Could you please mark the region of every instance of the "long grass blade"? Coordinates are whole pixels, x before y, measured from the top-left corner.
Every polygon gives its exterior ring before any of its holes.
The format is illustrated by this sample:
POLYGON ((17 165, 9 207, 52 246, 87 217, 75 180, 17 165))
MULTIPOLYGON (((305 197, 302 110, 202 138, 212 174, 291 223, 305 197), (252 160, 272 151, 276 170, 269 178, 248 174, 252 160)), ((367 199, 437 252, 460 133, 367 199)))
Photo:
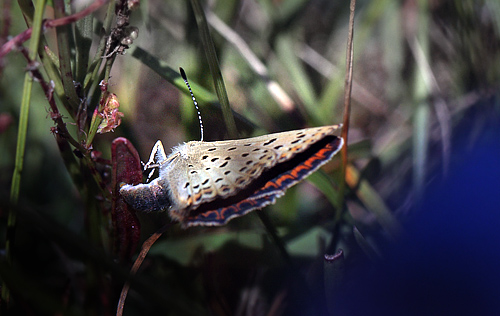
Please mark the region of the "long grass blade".
MULTIPOLYGON (((25 153, 26 139, 28 127, 29 109, 31 101, 31 96, 33 81, 30 73, 26 72, 24 79, 24 83, 19 121, 15 163, 12 179, 10 197, 11 205, 16 206, 19 198, 20 185, 25 153)), ((35 10, 33 24, 33 30, 29 48, 29 59, 34 62, 36 58, 38 49, 39 42, 42 31, 43 14, 45 7, 45 0, 37 0, 35 10)), ((6 256, 9 263, 12 263, 16 221, 16 209, 12 206, 9 210, 8 221, 8 228, 6 246, 6 256)), ((9 292, 5 283, 2 289, 2 298, 4 302, 9 302, 9 292)))
POLYGON ((213 42, 210 33, 204 11, 198 0, 191 0, 191 4, 195 15, 199 30, 200 36, 207 59, 212 77, 214 81, 215 91, 221 104, 224 121, 230 137, 234 139, 238 137, 236 126, 233 115, 232 116, 230 105, 220 67, 213 42))

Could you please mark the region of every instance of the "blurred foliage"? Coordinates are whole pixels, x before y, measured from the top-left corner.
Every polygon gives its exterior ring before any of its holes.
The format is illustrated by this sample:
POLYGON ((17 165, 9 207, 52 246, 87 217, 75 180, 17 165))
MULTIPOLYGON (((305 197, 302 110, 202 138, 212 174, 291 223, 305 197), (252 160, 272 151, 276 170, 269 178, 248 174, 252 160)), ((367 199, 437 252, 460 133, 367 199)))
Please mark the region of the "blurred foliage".
MULTIPOLYGON (((379 246, 397 239, 403 225, 418 209, 428 183, 446 176, 456 147, 468 148, 488 126, 499 123, 498 88, 500 77, 500 6, 496 0, 362 1, 357 2, 354 38, 354 76, 349 146, 348 192, 343 210, 335 208, 338 157, 266 209, 291 259, 287 261, 255 213, 233 220, 226 227, 182 229, 174 224, 154 246, 136 276, 130 278, 131 288, 125 304, 125 314, 212 315, 335 315, 337 283, 347 282, 342 271, 380 259, 379 246), (344 253, 334 258, 346 262, 329 265, 324 255, 333 255, 340 247, 344 253)), ((201 108, 206 140, 228 139, 227 132, 193 9, 188 1, 133 1, 113 3, 37 2, 36 10, 45 9, 44 18, 65 21, 56 28, 34 25, 33 3, 25 0, 13 1, 1 1, 0 42, 4 53, 10 39, 31 27, 41 29, 36 61, 27 61, 29 39, 24 38, 0 59, 0 234, 2 245, 10 243, 0 262, 0 277, 3 283, 2 312, 29 314, 114 315, 119 294, 138 249, 125 256, 118 248, 121 241, 111 206, 116 189, 112 184, 111 143, 118 136, 128 137, 144 161, 158 138, 167 149, 185 141, 199 139, 199 125, 192 101, 176 69, 184 67, 201 108), (15 163, 22 164, 18 201, 9 199, 15 163), (21 100, 30 100, 27 129, 21 125, 21 100), (16 154, 18 136, 26 133, 24 163, 16 154), (99 10, 78 15, 93 4, 99 10), (30 78, 34 78, 32 92, 25 88, 30 78)), ((202 1, 240 137, 342 122, 346 43, 349 8, 347 1, 316 0, 256 1, 202 1)), ((171 220, 164 214, 139 214, 142 241, 171 220)))

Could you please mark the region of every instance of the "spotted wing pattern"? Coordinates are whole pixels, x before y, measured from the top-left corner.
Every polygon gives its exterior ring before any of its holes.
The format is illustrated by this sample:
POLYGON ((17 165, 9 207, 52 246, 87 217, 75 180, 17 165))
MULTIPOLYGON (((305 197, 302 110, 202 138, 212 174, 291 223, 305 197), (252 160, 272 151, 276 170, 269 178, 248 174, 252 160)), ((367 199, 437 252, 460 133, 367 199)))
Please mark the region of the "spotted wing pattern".
MULTIPOLYGON (((334 156, 342 146, 343 140, 333 135, 334 127, 324 127, 274 134, 264 137, 252 138, 253 144, 260 144, 261 148, 270 147, 276 154, 273 164, 267 165, 259 171, 258 177, 266 179, 257 184, 256 189, 252 189, 242 196, 241 200, 230 198, 226 204, 222 201, 213 204, 215 208, 211 209, 210 204, 200 206, 201 211, 195 209, 184 216, 182 221, 185 226, 208 225, 223 225, 231 219, 245 214, 253 210, 258 209, 275 202, 287 189, 300 181, 316 170, 334 156)), ((259 181, 255 176, 251 181, 259 181)), ((235 194, 239 194, 238 190, 235 194)))

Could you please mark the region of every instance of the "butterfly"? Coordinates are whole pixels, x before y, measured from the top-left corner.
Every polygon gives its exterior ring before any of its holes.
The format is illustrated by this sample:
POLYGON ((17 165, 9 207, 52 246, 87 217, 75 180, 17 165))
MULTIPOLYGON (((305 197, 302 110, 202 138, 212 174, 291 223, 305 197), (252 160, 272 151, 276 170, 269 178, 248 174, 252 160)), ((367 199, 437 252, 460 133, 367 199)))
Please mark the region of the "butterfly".
POLYGON ((287 189, 302 180, 332 158, 342 148, 344 140, 334 134, 342 125, 332 125, 277 133, 244 139, 220 141, 191 141, 174 147, 170 155, 166 155, 161 141, 156 142, 145 168, 158 168, 159 176, 149 183, 135 185, 123 184, 120 189, 121 196, 135 209, 149 212, 167 210, 171 218, 181 223, 184 228, 192 226, 215 226, 224 225, 230 220, 273 203, 284 194, 287 189))

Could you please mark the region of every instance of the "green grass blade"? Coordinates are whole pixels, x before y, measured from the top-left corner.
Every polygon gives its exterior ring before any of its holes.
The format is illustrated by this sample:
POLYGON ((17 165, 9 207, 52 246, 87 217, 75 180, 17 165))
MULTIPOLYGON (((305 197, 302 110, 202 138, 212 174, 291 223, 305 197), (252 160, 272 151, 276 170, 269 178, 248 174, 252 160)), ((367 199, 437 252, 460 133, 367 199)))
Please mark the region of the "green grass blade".
POLYGON ((373 213, 382 227, 393 237, 397 237, 402 230, 399 222, 387 206, 382 198, 370 184, 368 181, 359 177, 359 173, 354 166, 348 165, 346 176, 346 182, 351 189, 357 188, 356 193, 359 199, 369 211, 373 213))
MULTIPOLYGON (((31 97, 33 82, 30 72, 25 73, 19 121, 15 163, 12 179, 10 195, 10 201, 13 206, 17 205, 19 197, 20 185, 25 153, 26 138, 28 128, 29 108, 31 101, 31 97)), ((35 8, 32 36, 30 41, 28 57, 32 62, 36 59, 42 28, 42 23, 45 6, 45 0, 37 0, 35 8)), ((6 256, 8 261, 12 263, 12 248, 14 240, 16 221, 16 211, 14 207, 9 208, 8 223, 8 229, 6 245, 6 256)), ((9 298, 8 288, 4 285, 2 288, 2 295, 3 301, 8 302, 9 298)))
POLYGON ((200 36, 207 59, 212 77, 214 81, 215 90, 222 108, 222 112, 228 133, 231 138, 237 138, 238 134, 233 116, 231 110, 223 78, 220 69, 219 63, 210 33, 204 12, 198 0, 191 0, 191 2, 198 26, 200 32, 200 36))
POLYGON ((75 46, 77 50, 76 52, 75 79, 82 84, 86 75, 89 64, 90 54, 89 54, 92 43, 93 29, 93 18, 90 14, 82 19, 76 22, 75 34, 75 38, 78 45, 75 46))
MULTIPOLYGON (((73 34, 71 25, 63 25, 56 28, 59 54, 60 71, 66 99, 69 103, 71 109, 70 113, 76 113, 77 110, 80 104, 79 98, 76 92, 72 66, 71 62, 72 58, 71 51, 71 42, 75 42, 72 38, 73 34)), ((59 0, 54 2, 55 8, 55 14, 56 18, 61 18, 65 16, 64 5, 61 0, 59 0)))
POLYGON ((425 184, 428 155, 429 133, 430 107, 427 100, 433 89, 430 66, 428 62, 430 55, 428 32, 429 23, 428 8, 426 3, 423 2, 418 5, 418 28, 415 33, 410 36, 409 41, 410 47, 416 62, 415 65, 413 91, 413 101, 415 105, 413 119, 413 182, 416 194, 417 203, 421 199, 425 184))
POLYGON ((297 55, 295 46, 296 42, 290 34, 286 34, 277 38, 276 51, 278 57, 281 63, 286 70, 290 77, 290 81, 293 82, 293 86, 295 89, 306 109, 309 116, 312 120, 314 125, 320 125, 322 121, 317 108, 317 99, 311 82, 302 64, 302 62, 297 55))
MULTIPOLYGON (((189 96, 189 91, 179 73, 168 65, 168 63, 152 55, 137 45, 129 50, 131 56, 139 60, 143 64, 148 67, 162 77, 175 86, 175 87, 189 96)), ((203 103, 211 103, 216 102, 217 98, 214 94, 196 83, 190 80, 190 84, 198 102, 203 103)))

